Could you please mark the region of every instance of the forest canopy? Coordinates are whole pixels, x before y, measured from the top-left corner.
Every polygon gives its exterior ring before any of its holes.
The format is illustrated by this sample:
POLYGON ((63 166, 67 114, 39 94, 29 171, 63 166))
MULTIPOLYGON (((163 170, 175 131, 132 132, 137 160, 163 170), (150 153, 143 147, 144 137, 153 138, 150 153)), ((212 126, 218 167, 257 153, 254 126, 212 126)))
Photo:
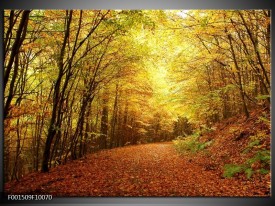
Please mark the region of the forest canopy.
POLYGON ((4 15, 4 140, 4 168, 6 180, 18 179, 30 171, 48 171, 50 167, 62 164, 71 159, 77 159, 87 154, 103 149, 121 147, 125 145, 174 140, 177 136, 186 136, 201 128, 211 128, 215 123, 238 114, 243 114, 248 118, 254 108, 270 108, 271 61, 270 34, 271 23, 270 10, 5 10, 4 15))

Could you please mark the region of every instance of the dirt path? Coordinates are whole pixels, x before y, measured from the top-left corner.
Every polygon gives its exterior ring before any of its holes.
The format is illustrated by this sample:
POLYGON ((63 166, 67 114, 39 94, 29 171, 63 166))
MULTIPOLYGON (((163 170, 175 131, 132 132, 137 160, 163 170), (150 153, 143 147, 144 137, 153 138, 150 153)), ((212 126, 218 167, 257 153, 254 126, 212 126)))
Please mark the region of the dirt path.
POLYGON ((35 194, 52 194, 55 196, 259 196, 264 195, 257 192, 258 190, 251 181, 232 178, 233 179, 223 179, 219 170, 209 170, 202 165, 197 163, 192 157, 183 156, 179 156, 173 147, 172 143, 157 143, 143 145, 125 147, 102 151, 88 156, 87 158, 74 161, 67 164, 51 169, 49 173, 34 173, 26 176, 18 183, 14 182, 5 184, 5 191, 10 194, 12 193, 35 194))

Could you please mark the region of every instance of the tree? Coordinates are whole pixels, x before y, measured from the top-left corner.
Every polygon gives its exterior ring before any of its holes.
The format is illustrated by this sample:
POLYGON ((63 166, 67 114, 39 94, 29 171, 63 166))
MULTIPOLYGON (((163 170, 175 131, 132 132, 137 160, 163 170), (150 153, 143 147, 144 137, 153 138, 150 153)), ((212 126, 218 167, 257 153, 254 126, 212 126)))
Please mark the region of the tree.
POLYGON ((68 159, 77 159, 97 150, 147 142, 168 141, 178 136, 188 136, 199 127, 212 127, 214 123, 241 113, 249 117, 251 111, 257 108, 270 107, 270 11, 266 10, 199 10, 185 11, 137 10, 8 10, 5 13, 4 48, 4 115, 5 137, 5 179, 18 179, 27 172, 40 170, 44 172, 57 165, 66 163, 68 159))

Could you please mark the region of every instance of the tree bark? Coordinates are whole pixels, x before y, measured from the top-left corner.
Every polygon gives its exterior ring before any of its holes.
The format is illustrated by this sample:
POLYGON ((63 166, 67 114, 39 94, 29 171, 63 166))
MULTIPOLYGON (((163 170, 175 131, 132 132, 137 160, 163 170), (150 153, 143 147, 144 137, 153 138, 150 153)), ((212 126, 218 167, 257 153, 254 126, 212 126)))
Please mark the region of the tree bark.
POLYGON ((60 54, 58 64, 59 73, 54 87, 53 104, 52 114, 51 117, 50 124, 44 150, 43 157, 41 172, 47 172, 49 171, 49 167, 48 163, 50 159, 50 157, 51 145, 54 138, 58 129, 59 129, 61 121, 60 116, 60 108, 62 105, 62 101, 60 92, 62 84, 62 78, 64 74, 64 63, 63 63, 65 52, 66 45, 69 37, 70 31, 70 26, 72 18, 72 10, 68 15, 68 11, 66 11, 66 29, 60 54))
POLYGON ((105 149, 107 148, 107 144, 108 128, 108 98, 106 93, 105 96, 103 98, 103 105, 101 121, 101 126, 100 133, 101 133, 100 137, 100 141, 99 148, 101 149, 105 149))
MULTIPOLYGON (((247 118, 249 118, 249 114, 245 100, 244 90, 243 89, 241 73, 240 68, 238 64, 234 48, 232 40, 232 36, 229 34, 227 34, 228 37, 231 51, 234 63, 235 66, 237 70, 238 81, 240 94, 242 101, 243 106, 243 110, 247 118)), ((227 33, 227 31, 225 32, 227 33)))
MULTIPOLYGON (((12 66, 16 63, 12 77, 11 84, 10 82, 9 94, 6 101, 5 100, 4 111, 4 119, 6 119, 8 115, 10 109, 10 105, 14 94, 14 84, 18 74, 18 65, 19 51, 26 36, 30 11, 31 10, 25 10, 27 11, 23 11, 20 23, 18 27, 15 39, 13 45, 11 49, 11 52, 8 63, 4 71, 4 94, 7 87, 7 86, 10 76, 10 74, 12 70, 12 66)), ((5 58, 7 58, 6 55, 5 58)))

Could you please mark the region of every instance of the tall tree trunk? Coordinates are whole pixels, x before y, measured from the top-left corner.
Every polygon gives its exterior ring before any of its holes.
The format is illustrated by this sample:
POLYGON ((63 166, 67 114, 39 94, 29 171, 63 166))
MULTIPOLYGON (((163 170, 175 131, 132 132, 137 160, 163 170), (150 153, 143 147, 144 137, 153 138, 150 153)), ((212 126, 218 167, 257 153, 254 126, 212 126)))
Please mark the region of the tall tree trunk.
MULTIPOLYGON (((4 119, 6 119, 8 115, 10 109, 10 105, 15 92, 14 89, 15 81, 17 77, 18 73, 18 61, 20 49, 24 40, 26 36, 27 30, 30 11, 31 10, 27 10, 22 12, 21 20, 18 27, 15 39, 13 45, 11 49, 11 54, 10 54, 8 63, 4 70, 4 93, 7 88, 7 86, 10 76, 12 69, 13 64, 14 66, 14 71, 12 75, 12 78, 9 89, 9 93, 7 99, 4 104, 4 119)), ((7 56, 4 57, 7 58, 7 56)))
POLYGON ((66 29, 60 54, 58 64, 59 73, 54 87, 53 104, 53 106, 51 118, 49 127, 46 141, 43 156, 42 166, 41 171, 46 173, 49 169, 48 161, 49 163, 50 157, 51 145, 54 138, 58 129, 59 129, 61 121, 60 116, 61 115, 60 111, 60 107, 62 107, 62 101, 60 92, 62 84, 62 78, 64 74, 64 62, 63 62, 65 54, 65 50, 67 42, 69 37, 70 31, 70 26, 72 18, 72 10, 68 15, 68 11, 66 11, 66 29))
MULTIPOLYGON (((243 110, 247 118, 249 118, 249 114, 246 103, 245 98, 242 82, 241 71, 239 66, 237 60, 233 44, 232 40, 232 36, 230 34, 226 35, 228 36, 230 47, 234 63, 235 66, 237 70, 238 81, 240 94, 242 101, 243 106, 243 110)), ((227 34, 227 31, 226 32, 227 34)))
POLYGON ((117 119, 118 103, 118 84, 116 84, 116 90, 114 103, 113 110, 111 125, 110 143, 110 148, 111 148, 115 147, 116 143, 115 133, 116 129, 117 119))
POLYGON ((260 55, 258 46, 258 42, 256 38, 253 34, 248 25, 247 24, 246 20, 245 20, 243 15, 241 11, 238 12, 238 13, 242 20, 248 34, 252 43, 254 50, 255 53, 259 63, 260 67, 261 68, 267 84, 270 88, 270 83, 269 78, 267 74, 267 72, 264 66, 261 55, 260 55))
POLYGON ((105 149, 107 148, 107 144, 108 128, 108 96, 105 92, 105 94, 103 98, 103 107, 102 112, 101 123, 100 134, 101 132, 100 139, 99 148, 101 149, 105 149))

